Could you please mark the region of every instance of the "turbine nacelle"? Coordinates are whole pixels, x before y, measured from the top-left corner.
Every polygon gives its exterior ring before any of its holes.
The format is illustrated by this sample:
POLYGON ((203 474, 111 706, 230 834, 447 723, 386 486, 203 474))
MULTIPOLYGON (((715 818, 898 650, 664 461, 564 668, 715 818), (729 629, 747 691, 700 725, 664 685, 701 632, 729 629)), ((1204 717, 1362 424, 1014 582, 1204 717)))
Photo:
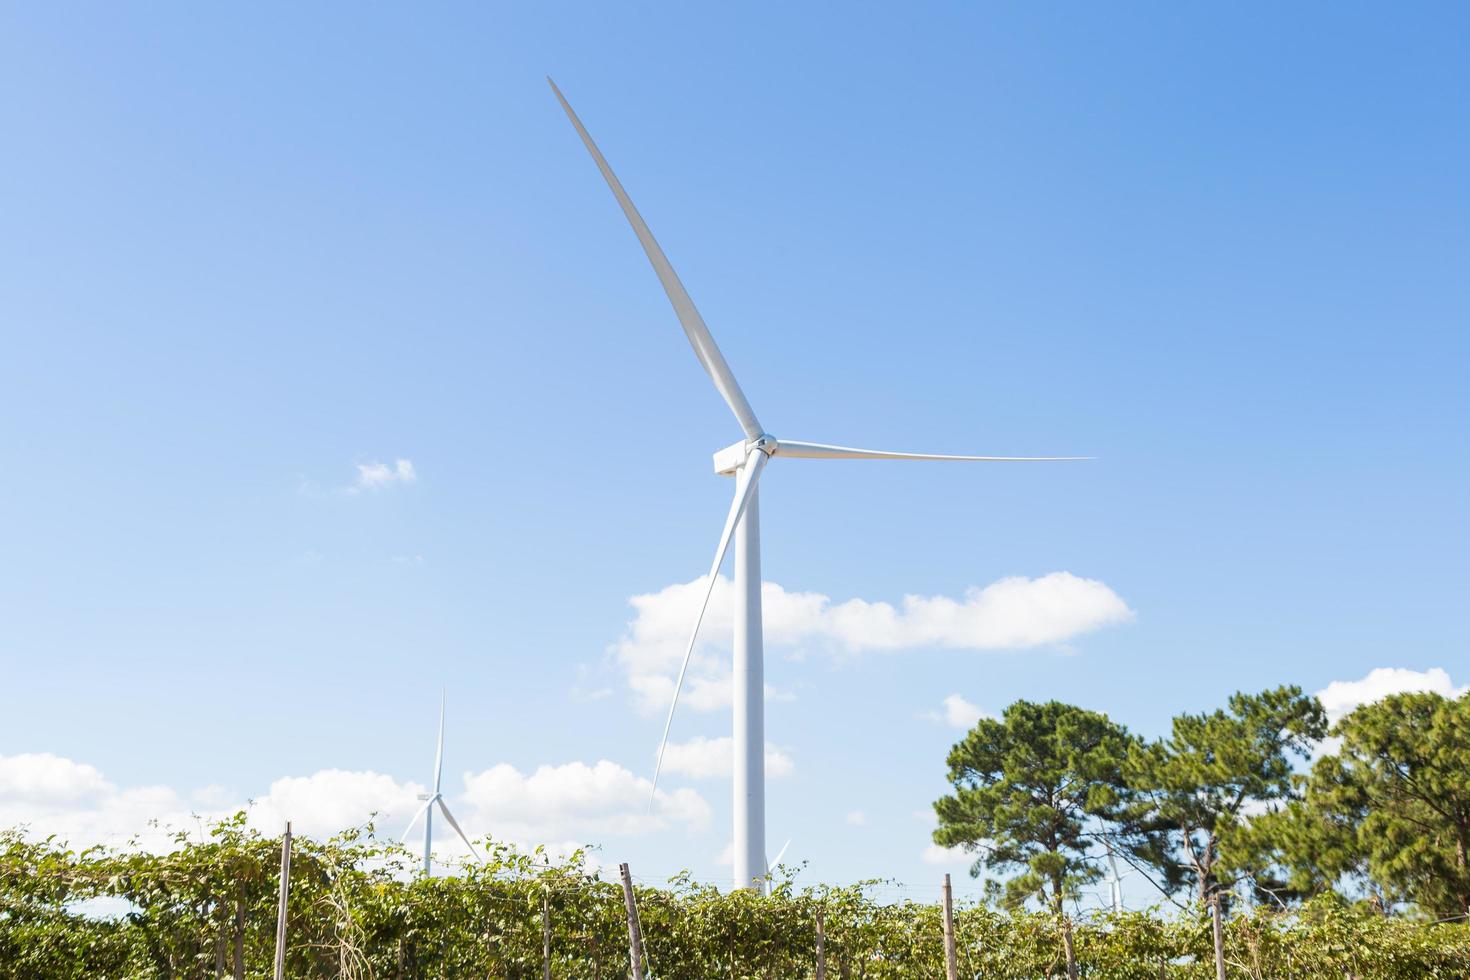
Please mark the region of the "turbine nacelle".
POLYGON ((713 454, 714 471, 717 475, 734 477, 745 464, 752 450, 761 450, 768 458, 777 452, 780 443, 773 437, 763 433, 757 437, 737 442, 720 450, 713 454))

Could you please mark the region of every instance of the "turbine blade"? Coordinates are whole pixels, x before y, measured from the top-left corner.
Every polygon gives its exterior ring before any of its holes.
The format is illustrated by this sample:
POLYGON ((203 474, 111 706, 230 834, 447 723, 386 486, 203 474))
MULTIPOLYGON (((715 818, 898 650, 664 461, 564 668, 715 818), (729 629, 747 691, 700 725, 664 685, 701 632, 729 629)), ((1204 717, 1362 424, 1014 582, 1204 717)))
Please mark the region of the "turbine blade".
POLYGON ((818 459, 886 459, 952 461, 984 461, 991 462, 1014 461, 1073 461, 1094 459, 1094 457, 1057 456, 1038 457, 926 454, 872 450, 813 443, 779 440, 772 455, 795 458, 818 459))
POLYGON ((440 715, 435 767, 434 793, 438 794, 440 790, 442 770, 444 735, 445 705, 445 693, 441 690, 441 711, 440 715))
POLYGON ((763 431, 728 365, 688 293, 640 214, 578 117, 555 83, 548 77, 548 81, 561 105, 598 167, 638 238, 669 299, 698 359, 735 415, 746 435, 753 439, 761 435, 763 431))
POLYGON ((766 872, 768 876, 771 873, 772 869, 780 866, 781 860, 792 842, 789 838, 778 852, 774 860, 767 862, 767 867, 766 872))
POLYGON ((465 843, 475 857, 479 857, 478 852, 449 810, 442 798, 438 798, 438 802, 440 810, 447 821, 465 843))
POLYGON ((407 838, 420 817, 424 815, 425 813, 434 802, 435 798, 431 796, 415 813, 409 822, 400 841, 400 844, 406 844, 407 838))
POLYGON ((737 477, 734 499, 726 520, 707 579, 704 594, 688 641, 659 748, 649 801, 649 812, 653 806, 657 785, 675 711, 687 670, 691 660, 701 623, 709 601, 717 574, 725 556, 735 528, 746 507, 767 459, 766 453, 758 449, 751 449, 737 477))

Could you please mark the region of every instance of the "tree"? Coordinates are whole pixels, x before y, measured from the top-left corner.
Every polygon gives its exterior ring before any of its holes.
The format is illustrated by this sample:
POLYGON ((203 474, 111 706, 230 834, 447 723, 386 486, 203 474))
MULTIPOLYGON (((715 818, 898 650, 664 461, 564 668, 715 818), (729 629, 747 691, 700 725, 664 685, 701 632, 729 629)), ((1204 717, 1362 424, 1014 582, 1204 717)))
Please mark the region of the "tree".
POLYGON ((1006 881, 1002 903, 1013 911, 1034 897, 1051 910, 1061 930, 1069 978, 1077 977, 1071 925, 1064 912, 1064 901, 1101 875, 1093 852, 1099 829, 1123 823, 1128 812, 1122 767, 1135 740, 1104 715, 1057 702, 1038 704, 1019 700, 1008 707, 1001 719, 983 719, 949 752, 948 763, 953 792, 934 803, 939 825, 932 837, 940 846, 961 846, 979 855, 970 873, 978 877, 984 869, 1018 872, 1006 881))
POLYGON ((1403 693, 1358 708, 1339 722, 1333 732, 1341 738, 1340 752, 1317 761, 1308 784, 1308 799, 1315 808, 1350 827, 1359 853, 1366 861, 1369 875, 1395 899, 1414 903, 1437 919, 1470 913, 1470 694, 1453 700, 1434 693, 1403 693))
MULTIPOLYGON (((1375 909, 1386 910, 1387 903, 1370 878, 1368 864, 1358 844, 1355 818, 1324 808, 1318 795, 1306 795, 1235 826, 1229 835, 1224 860, 1232 871, 1247 874, 1257 899, 1282 906, 1335 892, 1340 883, 1352 882, 1354 889, 1368 894, 1375 909)), ((1294 777, 1298 787, 1305 781, 1302 777, 1294 777)))
POLYGON ((1126 764, 1129 785, 1149 803, 1153 827, 1160 834, 1179 874, 1170 880, 1186 885, 1192 884, 1201 906, 1208 909, 1212 918, 1217 978, 1224 980, 1222 903, 1232 881, 1224 844, 1241 827, 1244 814, 1292 798, 1292 755, 1305 757, 1314 742, 1324 737, 1327 725, 1320 703, 1294 686, 1284 686, 1255 695, 1237 693, 1230 698, 1227 709, 1204 714, 1185 714, 1173 718, 1170 736, 1153 743, 1135 746, 1126 764))

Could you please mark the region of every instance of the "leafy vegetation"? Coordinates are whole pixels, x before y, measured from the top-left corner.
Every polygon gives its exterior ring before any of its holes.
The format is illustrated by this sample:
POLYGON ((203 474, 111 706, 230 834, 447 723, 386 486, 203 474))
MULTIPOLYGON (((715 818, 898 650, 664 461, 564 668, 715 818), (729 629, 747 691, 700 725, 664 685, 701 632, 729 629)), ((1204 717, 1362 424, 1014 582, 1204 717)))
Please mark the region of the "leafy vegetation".
MULTIPOLYGON (((594 875, 580 855, 561 862, 492 845, 487 858, 446 877, 416 877, 408 854, 355 832, 326 842, 296 839, 288 929, 288 976, 299 978, 541 977, 544 922, 549 922, 551 976, 608 980, 627 976, 627 945, 621 888, 594 875)), ((13 831, 0 836, 0 974, 4 979, 269 977, 273 946, 279 842, 248 831, 241 816, 166 854, 66 850, 50 841, 28 842, 13 831), (125 900, 130 910, 109 918, 81 914, 74 904, 100 896, 125 900)), ((681 879, 636 891, 652 978, 790 978, 814 975, 821 917, 826 977, 869 980, 943 976, 941 910, 930 903, 877 901, 870 886, 798 889, 782 880, 765 899, 747 892, 724 893, 681 879)), ((1232 976, 1259 978, 1459 978, 1470 961, 1470 926, 1426 926, 1327 896, 1288 913, 1261 907, 1228 920, 1223 938, 1232 976)), ((1209 977, 1213 974, 1209 921, 1204 917, 1123 913, 1074 924, 1076 964, 1080 976, 1148 980, 1209 977)), ((1053 914, 964 904, 956 914, 961 974, 1006 980, 1058 976, 1066 967, 1053 914)))
MULTIPOLYGON (((1323 734, 1320 707, 1293 688, 1236 696, 1223 711, 1179 718, 1165 739, 1149 745, 1098 714, 1064 705, 1018 703, 1000 719, 983 719, 949 755, 955 793, 938 802, 940 843, 974 847, 978 870, 1011 876, 986 902, 956 909, 960 974, 1002 980, 1059 977, 1159 980, 1213 977, 1390 980, 1469 977, 1470 699, 1402 694, 1360 709, 1333 728, 1340 745, 1299 774, 1289 759, 1323 734), (1068 915, 1079 888, 1096 881, 1105 842, 1179 902, 1164 911, 1068 915)), ((623 894, 580 854, 561 860, 489 842, 482 857, 441 878, 414 874, 415 858, 361 828, 326 841, 297 838, 292 866, 287 965, 288 977, 402 980, 473 977, 609 980, 629 975, 623 894)), ((273 957, 280 842, 250 830, 243 812, 199 837, 180 834, 167 853, 97 848, 76 852, 57 841, 0 831, 0 980, 268 977, 273 957)), ((800 888, 783 877, 765 898, 743 891, 723 893, 685 877, 636 891, 651 978, 791 978, 816 976, 819 960, 832 980, 943 977, 942 912, 936 904, 883 900, 880 884, 800 888)))
POLYGON ((1068 977, 1078 976, 1070 919, 1064 914, 1064 902, 1102 875, 1091 855, 1096 848, 1095 826, 1118 827, 1127 822, 1127 793, 1122 768, 1134 740, 1104 715, 1056 702, 1041 704, 1019 701, 1007 708, 1002 719, 981 719, 949 755, 949 777, 956 791, 935 803, 939 826, 933 837, 941 846, 963 846, 979 852, 977 868, 1014 872, 998 896, 1003 907, 1015 910, 1034 897, 1052 911, 1061 935, 1068 977))
POLYGON ((1429 693, 1399 694, 1360 708, 1332 729, 1340 748, 1319 758, 1308 775, 1297 770, 1329 734, 1323 707, 1296 687, 1282 687, 1256 694, 1236 693, 1223 710, 1176 716, 1167 737, 1148 743, 1101 715, 1068 705, 1016 702, 998 719, 982 719, 949 754, 949 777, 955 791, 935 802, 937 844, 963 847, 978 855, 971 872, 1011 875, 995 893, 1012 910, 1035 898, 1054 918, 1068 978, 1080 976, 1065 899, 1100 876, 1104 855, 1120 856, 1146 875, 1162 897, 1187 893, 1194 901, 1180 910, 1208 917, 1213 975, 1222 980, 1231 974, 1226 914, 1234 904, 1255 900, 1284 913, 1293 903, 1355 900, 1379 915, 1394 911, 1433 921, 1464 921, 1470 911, 1470 695, 1453 700, 1429 693))

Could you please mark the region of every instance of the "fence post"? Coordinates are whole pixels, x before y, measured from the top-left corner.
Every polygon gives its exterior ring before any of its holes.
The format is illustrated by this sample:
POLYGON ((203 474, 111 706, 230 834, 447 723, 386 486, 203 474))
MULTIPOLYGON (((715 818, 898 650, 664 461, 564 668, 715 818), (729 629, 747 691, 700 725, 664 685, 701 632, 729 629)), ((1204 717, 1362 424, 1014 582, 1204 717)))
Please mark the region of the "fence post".
POLYGON ((953 912, 951 877, 947 872, 944 876, 943 889, 943 929, 946 963, 946 974, 947 980, 958 980, 957 954, 953 912))
POLYGON ((245 876, 241 873, 238 881, 234 921, 232 963, 232 980, 246 980, 244 956, 247 893, 245 876))
POLYGON ((1220 893, 1217 889, 1212 896, 1210 908, 1212 922, 1212 936, 1214 948, 1214 963, 1217 980, 1226 980, 1226 966, 1223 947, 1224 940, 1221 907, 1220 893))
POLYGON ((819 908, 816 913, 816 967, 815 980, 826 980, 825 943, 825 919, 824 910, 819 908))
POLYGON ((551 926, 549 902, 549 889, 545 889, 543 893, 542 912, 542 931, 543 947, 542 951, 543 967, 543 980, 551 980, 551 926))
POLYGON ((292 840, 291 824, 288 820, 282 842, 281 864, 279 886, 279 895, 273 980, 284 980, 285 972, 286 936, 292 840))
POLYGON ((620 863, 620 872, 625 900, 629 941, 629 951, 633 980, 644 980, 642 951, 643 945, 634 892, 628 863, 620 863))

